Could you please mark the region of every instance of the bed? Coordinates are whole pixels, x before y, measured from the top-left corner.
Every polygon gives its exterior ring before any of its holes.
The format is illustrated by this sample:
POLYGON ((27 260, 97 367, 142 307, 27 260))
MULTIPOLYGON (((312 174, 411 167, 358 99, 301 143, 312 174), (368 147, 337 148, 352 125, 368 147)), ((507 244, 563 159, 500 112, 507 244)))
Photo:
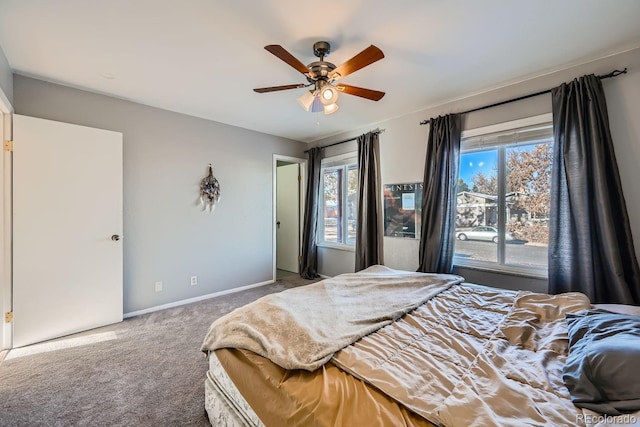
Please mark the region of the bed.
MULTIPOLYGON (((210 359, 205 385, 205 408, 212 426, 355 426, 397 426, 582 425, 590 426, 634 425, 640 416, 634 396, 626 395, 609 404, 608 415, 597 411, 602 407, 576 404, 575 395, 567 389, 565 367, 579 366, 586 356, 576 359, 578 344, 585 346, 584 326, 597 317, 611 315, 611 311, 625 311, 631 325, 620 342, 631 343, 631 352, 640 349, 640 335, 627 334, 640 319, 637 307, 594 307, 583 293, 552 295, 499 289, 466 283, 460 276, 401 271, 374 265, 358 273, 347 274, 264 297, 213 322, 201 346, 210 359), (573 329, 581 331, 583 339, 574 341, 573 329), (570 346, 575 360, 568 364, 570 346)), ((578 389, 584 390, 584 378, 573 376, 578 389)), ((632 384, 624 390, 635 393, 637 388, 632 384)), ((629 377, 635 382, 639 365, 629 377)))

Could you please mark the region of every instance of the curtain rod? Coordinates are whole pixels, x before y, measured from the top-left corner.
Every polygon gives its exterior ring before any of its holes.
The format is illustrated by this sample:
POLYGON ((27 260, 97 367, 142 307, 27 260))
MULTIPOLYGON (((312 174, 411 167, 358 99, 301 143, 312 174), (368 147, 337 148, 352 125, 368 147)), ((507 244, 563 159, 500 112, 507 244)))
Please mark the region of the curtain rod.
MULTIPOLYGON (((499 106, 505 104, 526 99, 549 93, 553 90, 552 89, 548 89, 539 92, 503 101, 489 105, 484 106, 464 111, 458 114, 465 114, 499 106)), ((615 70, 610 73, 602 75, 596 77, 600 79, 604 79, 618 76, 619 75, 627 73, 627 68, 624 68, 624 70, 615 70)), ((428 124, 431 120, 423 120, 418 124, 423 125, 428 124)))
MULTIPOLYGON (((319 148, 325 148, 353 141, 358 139, 358 137, 353 137, 355 138, 352 138, 337 142, 322 146, 319 148)), ((369 132, 379 134, 384 132, 386 130, 377 128, 374 130, 369 132)), ((308 153, 310 151, 305 149, 304 153, 308 153)))

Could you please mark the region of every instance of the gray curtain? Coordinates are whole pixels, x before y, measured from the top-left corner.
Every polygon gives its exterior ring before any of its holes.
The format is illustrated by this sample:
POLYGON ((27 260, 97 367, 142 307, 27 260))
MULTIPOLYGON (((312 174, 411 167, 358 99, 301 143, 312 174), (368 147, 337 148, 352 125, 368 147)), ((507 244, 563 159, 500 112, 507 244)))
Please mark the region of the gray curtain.
POLYGON ((422 225, 420 239, 418 272, 451 273, 455 241, 455 229, 458 173, 460 152, 461 126, 461 114, 451 114, 430 119, 430 126, 424 172, 424 182, 422 202, 422 225))
POLYGON ((555 142, 552 177, 551 214, 549 228, 549 290, 553 293, 576 291, 585 293, 593 303, 613 303, 640 304, 640 274, 633 244, 625 202, 621 187, 609 125, 606 103, 600 79, 594 75, 587 75, 552 90, 554 136, 555 142))
POLYGON ((300 264, 300 277, 307 279, 313 279, 319 277, 317 270, 317 228, 318 206, 318 199, 320 188, 322 147, 315 147, 308 150, 307 178, 302 243, 302 254, 300 264))
POLYGON ((383 264, 383 257, 381 227, 381 196, 379 152, 379 132, 370 132, 357 138, 358 150, 358 195, 356 235, 355 272, 359 271, 372 265, 383 264))

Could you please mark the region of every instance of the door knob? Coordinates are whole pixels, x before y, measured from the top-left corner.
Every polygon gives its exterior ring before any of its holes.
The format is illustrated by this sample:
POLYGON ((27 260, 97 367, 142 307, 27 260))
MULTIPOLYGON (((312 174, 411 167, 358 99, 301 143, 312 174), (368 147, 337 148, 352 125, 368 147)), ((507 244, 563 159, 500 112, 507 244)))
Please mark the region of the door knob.
POLYGON ((278 228, 280 228, 280 226, 281 222, 279 221, 276 222, 278 228))
POLYGON ((119 241, 120 240, 120 236, 116 234, 115 234, 111 236, 111 240, 115 241, 119 241))

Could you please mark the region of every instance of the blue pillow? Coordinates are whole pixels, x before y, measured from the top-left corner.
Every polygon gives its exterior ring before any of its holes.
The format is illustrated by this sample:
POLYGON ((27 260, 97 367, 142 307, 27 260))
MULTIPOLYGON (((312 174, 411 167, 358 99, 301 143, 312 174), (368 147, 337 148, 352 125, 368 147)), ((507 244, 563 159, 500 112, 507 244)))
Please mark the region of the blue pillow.
POLYGON ((563 373, 563 380, 569 391, 573 402, 576 406, 586 408, 606 415, 619 415, 640 410, 640 316, 613 313, 602 310, 588 310, 566 315, 569 337, 569 353, 563 373))

